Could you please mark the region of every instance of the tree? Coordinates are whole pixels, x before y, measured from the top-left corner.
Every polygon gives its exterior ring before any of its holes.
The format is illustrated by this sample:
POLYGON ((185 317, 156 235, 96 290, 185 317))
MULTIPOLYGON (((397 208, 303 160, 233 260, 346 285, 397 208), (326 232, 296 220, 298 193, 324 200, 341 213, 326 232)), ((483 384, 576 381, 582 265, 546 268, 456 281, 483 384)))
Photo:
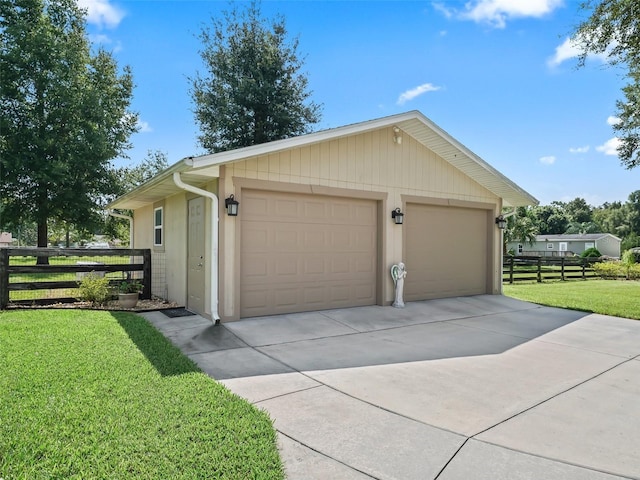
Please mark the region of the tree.
POLYGON ((85 29, 85 12, 78 8, 76 0, 0 0, 0 196, 3 200, 1 223, 18 224, 27 220, 36 221, 38 228, 38 246, 45 247, 48 241, 47 220, 52 219, 82 228, 88 228, 100 219, 99 209, 114 192, 116 178, 110 161, 129 147, 128 138, 136 131, 137 115, 129 112, 133 83, 129 67, 120 73, 114 58, 104 50, 99 49, 93 54, 85 29))
POLYGON ((538 227, 535 220, 535 216, 533 208, 527 207, 517 207, 515 215, 507 217, 507 227, 504 232, 503 241, 503 250, 506 254, 506 245, 511 242, 528 243, 530 246, 534 244, 536 237, 539 233, 538 227))
MULTIPOLYGON (((132 167, 121 167, 118 171, 118 178, 116 194, 121 195, 142 184, 169 166, 166 153, 158 150, 155 151, 149 150, 146 157, 138 164, 132 167)), ((112 240, 118 239, 126 243, 129 241, 129 226, 126 220, 107 215, 103 227, 103 233, 112 240)), ((132 214, 128 210, 125 214, 132 214)))
POLYGON ((568 224, 568 220, 564 210, 556 205, 535 206, 532 211, 535 223, 536 224, 541 235, 550 234, 561 234, 565 232, 568 224))
POLYGON ((640 19, 637 0, 586 0, 581 5, 581 9, 592 13, 573 31, 572 40, 581 50, 579 65, 583 67, 589 54, 606 54, 609 65, 624 65, 628 70, 627 75, 628 83, 622 90, 624 99, 616 102, 620 121, 613 126, 621 141, 618 151, 619 157, 623 165, 630 169, 640 165, 640 19))
POLYGON ((195 116, 201 130, 200 143, 208 152, 218 152, 282 139, 310 132, 311 126, 320 120, 320 106, 309 100, 308 81, 307 76, 299 71, 305 63, 298 55, 298 38, 288 42, 285 21, 281 16, 271 21, 261 17, 259 4, 254 0, 241 13, 235 6, 232 11, 224 13, 223 20, 212 19, 213 26, 203 28, 199 37, 204 46, 200 53, 208 71, 205 77, 198 75, 191 79, 195 116))
POLYGON ((578 197, 571 201, 565 204, 565 213, 568 218, 570 223, 588 223, 592 222, 592 214, 593 210, 591 206, 583 199, 578 197))

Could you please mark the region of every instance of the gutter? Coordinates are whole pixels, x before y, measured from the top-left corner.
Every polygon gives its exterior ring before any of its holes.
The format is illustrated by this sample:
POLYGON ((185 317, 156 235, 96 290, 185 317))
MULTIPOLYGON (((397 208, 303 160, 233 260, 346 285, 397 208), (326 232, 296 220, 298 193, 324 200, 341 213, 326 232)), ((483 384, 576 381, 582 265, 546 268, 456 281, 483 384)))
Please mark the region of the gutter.
POLYGON ((211 207, 211 232, 213 256, 211 263, 210 282, 211 314, 215 324, 220 323, 220 318, 218 312, 218 305, 219 301, 218 294, 218 260, 219 228, 218 224, 219 220, 219 201, 216 195, 207 191, 185 183, 182 181, 180 172, 173 172, 173 181, 178 187, 186 191, 209 198, 212 202, 211 207))
POLYGON ((109 215, 113 217, 125 219, 129 221, 129 233, 130 237, 129 248, 132 249, 134 248, 134 228, 133 217, 115 212, 114 210, 108 210, 107 212, 109 215))

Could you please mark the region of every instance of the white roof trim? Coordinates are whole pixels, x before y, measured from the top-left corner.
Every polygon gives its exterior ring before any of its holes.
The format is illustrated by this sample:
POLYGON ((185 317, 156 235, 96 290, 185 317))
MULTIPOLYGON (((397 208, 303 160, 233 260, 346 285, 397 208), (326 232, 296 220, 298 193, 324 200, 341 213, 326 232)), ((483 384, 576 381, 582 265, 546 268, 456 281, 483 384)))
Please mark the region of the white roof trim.
POLYGON ((210 179, 218 176, 217 171, 213 172, 210 168, 249 158, 261 156, 379 129, 396 126, 494 194, 503 199, 504 206, 515 206, 538 205, 538 200, 506 177, 443 130, 419 111, 412 111, 395 115, 271 142, 213 154, 185 158, 142 185, 111 203, 107 208, 138 208, 144 200, 147 205, 150 200, 164 198, 170 189, 168 181, 176 171, 195 175, 194 179, 204 182, 206 175, 210 175, 210 179), (153 189, 161 184, 165 187, 162 198, 159 191, 155 196, 153 189))
POLYGON ((503 199, 506 206, 515 206, 538 205, 538 200, 506 177, 417 110, 400 114, 281 140, 234 150, 188 158, 184 161, 196 168, 211 165, 220 165, 248 158, 271 154, 285 150, 309 145, 391 126, 397 126, 487 189, 503 199))

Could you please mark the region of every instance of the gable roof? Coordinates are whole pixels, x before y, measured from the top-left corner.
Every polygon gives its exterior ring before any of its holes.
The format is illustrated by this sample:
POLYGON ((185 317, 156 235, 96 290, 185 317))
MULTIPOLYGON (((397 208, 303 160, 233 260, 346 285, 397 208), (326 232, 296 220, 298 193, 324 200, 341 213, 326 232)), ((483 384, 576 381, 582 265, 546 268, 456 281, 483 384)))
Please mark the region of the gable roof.
POLYGON ((607 233, 594 233, 590 234, 556 234, 540 235, 536 235, 536 242, 553 241, 595 241, 603 238, 608 236, 618 241, 621 241, 621 239, 611 234, 607 233))
POLYGON ((192 176, 192 185, 201 186, 209 180, 218 176, 214 169, 222 165, 254 157, 266 155, 294 148, 307 146, 322 142, 393 126, 397 127, 494 194, 502 199, 505 206, 515 206, 538 205, 538 200, 506 177, 443 130, 419 111, 411 111, 400 114, 266 143, 233 150, 183 159, 147 182, 109 204, 106 208, 127 208, 132 209, 161 199, 180 190, 173 184, 172 176, 175 171, 185 173, 185 180, 189 181, 188 175, 192 176))

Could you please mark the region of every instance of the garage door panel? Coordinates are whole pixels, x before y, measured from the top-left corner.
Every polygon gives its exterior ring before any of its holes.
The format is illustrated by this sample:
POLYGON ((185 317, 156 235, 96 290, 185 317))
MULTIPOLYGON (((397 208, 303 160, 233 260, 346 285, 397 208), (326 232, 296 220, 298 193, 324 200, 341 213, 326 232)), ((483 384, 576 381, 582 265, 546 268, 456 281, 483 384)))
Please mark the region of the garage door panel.
POLYGON ((408 204, 405 223, 406 231, 406 261, 408 274, 405 284, 405 299, 410 301, 466 295, 482 294, 487 292, 487 248, 489 223, 486 210, 477 209, 428 205, 408 204))
POLYGON ((252 191, 243 191, 243 210, 241 224, 241 317, 376 304, 377 227, 376 201, 273 192, 252 191))

